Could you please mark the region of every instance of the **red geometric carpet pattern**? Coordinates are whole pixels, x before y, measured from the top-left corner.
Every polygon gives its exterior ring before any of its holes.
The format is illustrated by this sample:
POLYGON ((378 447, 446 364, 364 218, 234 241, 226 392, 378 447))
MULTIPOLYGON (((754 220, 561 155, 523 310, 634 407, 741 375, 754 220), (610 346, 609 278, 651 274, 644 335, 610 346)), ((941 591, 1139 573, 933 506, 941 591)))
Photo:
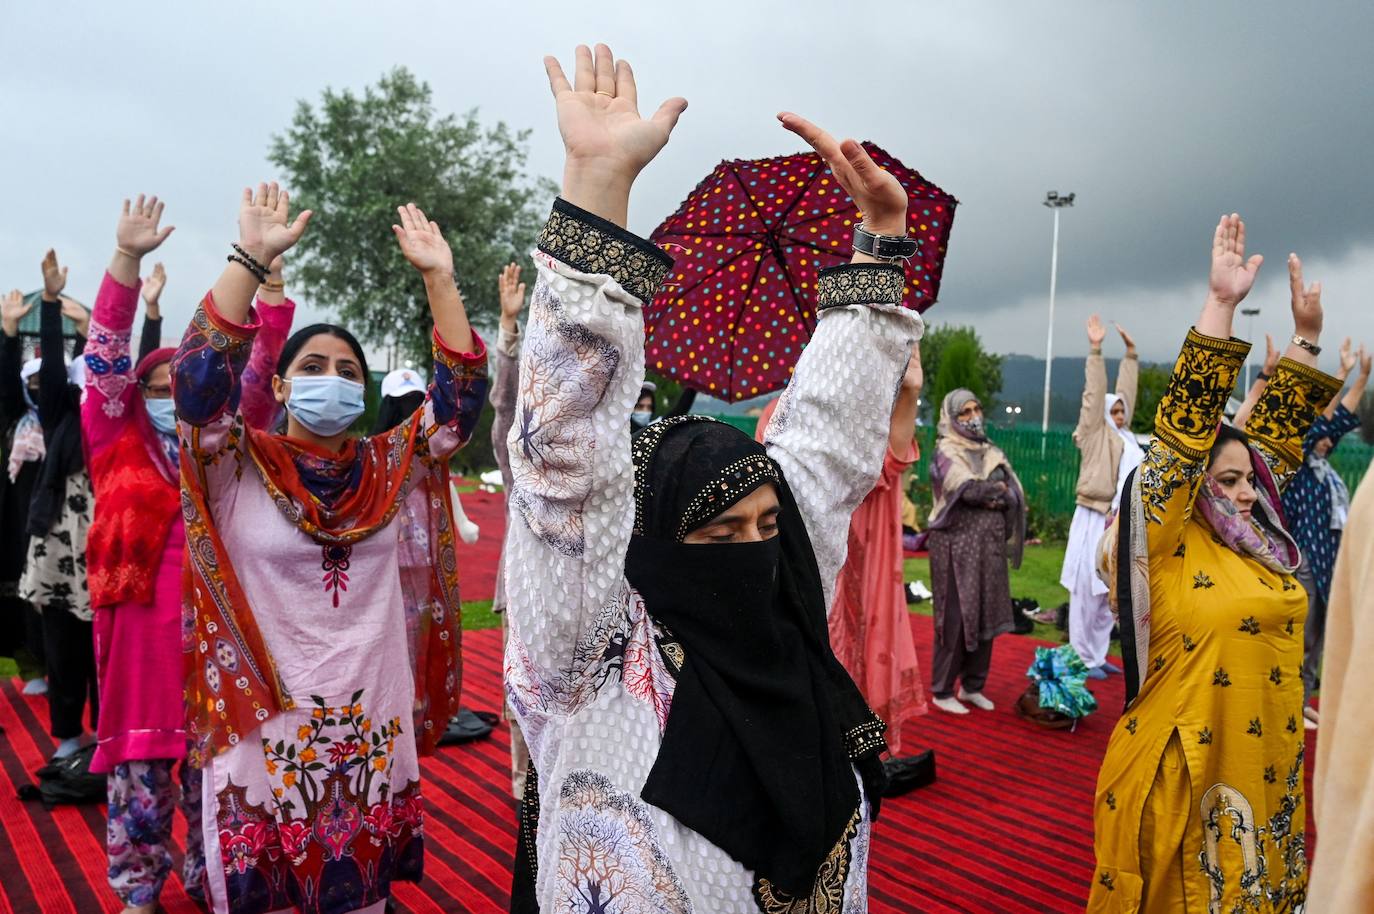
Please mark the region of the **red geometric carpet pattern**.
MULTIPOLYGON (((1033 730, 1009 710, 1024 687, 1036 640, 1008 635, 997 641, 987 693, 1000 707, 958 718, 936 711, 910 722, 902 735, 907 749, 936 748, 938 783, 884 804, 869 863, 872 913, 949 912, 1016 914, 1082 911, 1093 869, 1091 806, 1097 769, 1123 696, 1120 676, 1091 685, 1102 707, 1074 732, 1033 730)), ((105 882, 103 806, 60 808, 52 812, 16 800, 15 791, 52 750, 44 701, 19 696, 16 681, 0 685, 0 782, 0 914, 85 914, 120 910, 105 882)), ((447 749, 423 763, 426 816, 426 875, 422 884, 398 887, 397 909, 412 914, 471 912, 494 914, 507 910, 514 837, 514 805, 509 792, 508 730, 502 725, 489 741, 447 749)), ((501 633, 490 630, 466 634, 465 707, 499 709, 501 633)), ((162 895, 165 914, 195 914, 175 875, 162 895)), ((924 664, 929 664, 931 623, 927 617, 912 616, 924 664)), ((185 829, 178 815, 178 843, 185 829)))

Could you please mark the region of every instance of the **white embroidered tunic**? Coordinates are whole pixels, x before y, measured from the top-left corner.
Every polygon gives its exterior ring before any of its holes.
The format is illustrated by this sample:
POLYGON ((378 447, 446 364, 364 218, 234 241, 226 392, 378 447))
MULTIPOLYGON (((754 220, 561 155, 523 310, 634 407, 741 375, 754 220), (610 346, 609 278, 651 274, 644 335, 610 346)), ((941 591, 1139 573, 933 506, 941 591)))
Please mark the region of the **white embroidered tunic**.
MULTIPOLYGON (((643 601, 625 579, 624 564, 634 518, 633 475, 627 424, 643 378, 643 306, 667 270, 666 258, 652 245, 559 200, 534 255, 538 274, 524 343, 516 421, 509 440, 513 482, 505 571, 510 632, 505 661, 507 696, 530 748, 538 782, 537 864, 537 897, 541 912, 582 912, 735 914, 774 909, 752 874, 706 839, 639 797, 657 757, 674 690, 674 645, 660 646, 643 601)), ((786 475, 808 529, 830 605, 835 577, 843 562, 850 515, 875 482, 882 465, 891 411, 912 344, 923 327, 918 316, 899 307, 903 276, 898 268, 865 266, 831 273, 820 292, 821 318, 770 426, 766 447, 786 475)), ((789 911, 866 912, 869 823, 865 811, 851 840, 840 842, 811 898, 789 911)))

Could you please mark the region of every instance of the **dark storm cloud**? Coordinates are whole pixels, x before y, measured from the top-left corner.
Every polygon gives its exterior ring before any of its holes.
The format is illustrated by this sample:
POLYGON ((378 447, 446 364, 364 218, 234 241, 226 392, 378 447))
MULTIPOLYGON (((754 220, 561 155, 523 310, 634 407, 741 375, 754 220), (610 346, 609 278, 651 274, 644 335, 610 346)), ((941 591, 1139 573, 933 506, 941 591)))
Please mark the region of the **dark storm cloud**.
POLYGON ((667 95, 684 94, 691 103, 671 144, 641 179, 632 209, 632 228, 647 233, 720 158, 772 155, 799 148, 772 118, 779 109, 796 109, 840 134, 873 139, 961 199, 940 303, 931 318, 976 323, 998 348, 1042 353, 1051 217, 1039 204, 1046 189, 1077 192, 1078 206, 1064 214, 1057 352, 1082 350, 1078 321, 1094 307, 1131 322, 1148 354, 1166 358, 1197 307, 1211 229, 1221 212, 1239 209, 1251 224, 1252 247, 1268 254, 1266 320, 1282 332, 1282 255, 1296 249, 1334 274, 1368 278, 1374 231, 1367 165, 1374 129, 1367 49, 1374 9, 1343 2, 1300 11, 1281 3, 980 3, 946 7, 897 1, 869 10, 831 3, 539 4, 338 3, 290 5, 249 2, 219 8, 163 4, 5 4, 0 32, 10 37, 0 71, 0 170, 8 184, 0 220, 0 286, 35 287, 42 250, 56 243, 72 266, 72 292, 90 300, 109 250, 119 198, 145 189, 165 195, 177 232, 167 246, 169 327, 183 319, 217 272, 233 232, 237 188, 271 173, 264 156, 270 134, 287 125, 296 98, 316 99, 323 87, 360 87, 402 63, 433 84, 438 105, 534 128, 532 165, 556 179, 562 154, 539 57, 553 51, 569 61, 574 43, 604 39, 636 63, 645 113, 667 95), (60 49, 37 39, 58 35, 60 49))

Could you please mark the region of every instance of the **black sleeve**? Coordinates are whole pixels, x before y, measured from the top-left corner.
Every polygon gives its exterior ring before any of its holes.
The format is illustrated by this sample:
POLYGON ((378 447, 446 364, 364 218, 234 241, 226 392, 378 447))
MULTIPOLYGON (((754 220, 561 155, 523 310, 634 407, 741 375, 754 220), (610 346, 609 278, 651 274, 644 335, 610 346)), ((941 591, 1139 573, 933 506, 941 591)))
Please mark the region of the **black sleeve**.
POLYGON ((162 325, 162 318, 147 318, 146 313, 142 325, 136 366, 145 356, 161 347, 162 325))
POLYGON ((666 418, 676 417, 686 415, 689 413, 692 406, 697 395, 697 390, 690 388, 684 389, 675 405, 669 410, 665 417, 666 418))
POLYGON ((22 340, 17 334, 13 337, 5 336, 0 341, 0 419, 6 426, 26 412, 26 404, 23 398, 21 374, 22 362, 22 340))
POLYGON ((72 346, 72 360, 84 357, 84 351, 87 341, 87 337, 83 335, 79 331, 74 333, 74 338, 72 346))
POLYGON ((38 374, 40 381, 37 401, 41 422, 46 437, 57 428, 73 401, 67 394, 68 378, 64 354, 61 307, 60 302, 49 302, 45 300, 40 303, 40 346, 42 360, 38 374))

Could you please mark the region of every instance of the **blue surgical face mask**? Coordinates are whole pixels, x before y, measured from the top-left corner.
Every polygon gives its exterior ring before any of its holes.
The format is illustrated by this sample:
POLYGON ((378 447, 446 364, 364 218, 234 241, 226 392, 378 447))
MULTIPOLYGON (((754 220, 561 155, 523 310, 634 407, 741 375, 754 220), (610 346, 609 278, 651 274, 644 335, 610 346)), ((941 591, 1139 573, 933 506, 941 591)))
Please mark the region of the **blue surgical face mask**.
POLYGON ((155 429, 161 433, 168 435, 176 434, 175 402, 169 398, 144 398, 144 405, 150 420, 155 429))
POLYGON ((314 434, 326 437, 345 432, 364 411, 364 385, 336 375, 322 376, 298 376, 286 380, 291 389, 286 406, 288 413, 314 434))

